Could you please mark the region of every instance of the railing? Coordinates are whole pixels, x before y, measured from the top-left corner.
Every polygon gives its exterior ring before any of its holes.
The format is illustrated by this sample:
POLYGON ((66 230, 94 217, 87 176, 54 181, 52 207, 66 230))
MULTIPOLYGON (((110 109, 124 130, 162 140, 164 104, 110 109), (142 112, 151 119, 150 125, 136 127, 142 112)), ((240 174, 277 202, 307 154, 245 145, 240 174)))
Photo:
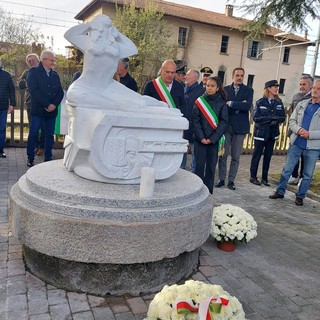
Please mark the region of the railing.
MULTIPOLYGON (((24 104, 25 90, 16 89, 16 93, 17 103, 17 107, 13 115, 9 115, 8 120, 9 118, 7 129, 7 143, 9 146, 22 147, 26 147, 27 140, 28 134, 28 122, 27 113, 24 108, 24 104)), ((286 111, 286 121, 280 125, 280 136, 275 145, 274 150, 274 154, 282 155, 286 153, 289 146, 289 139, 287 136, 289 117, 288 111, 286 111)), ((246 137, 244 141, 243 148, 243 153, 248 154, 252 154, 254 146, 254 142, 253 135, 254 124, 252 118, 252 113, 250 113, 250 133, 246 137)), ((63 148, 63 139, 64 137, 60 135, 56 135, 54 148, 63 148)))

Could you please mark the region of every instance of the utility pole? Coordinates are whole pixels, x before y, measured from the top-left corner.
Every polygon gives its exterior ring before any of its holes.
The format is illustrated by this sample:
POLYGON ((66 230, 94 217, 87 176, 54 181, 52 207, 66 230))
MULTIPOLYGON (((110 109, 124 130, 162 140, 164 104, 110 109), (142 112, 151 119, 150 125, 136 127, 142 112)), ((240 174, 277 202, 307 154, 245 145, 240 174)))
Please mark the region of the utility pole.
POLYGON ((313 61, 311 71, 310 76, 314 78, 316 70, 317 65, 317 61, 319 52, 319 48, 320 34, 320 21, 319 24, 317 38, 315 41, 316 45, 315 44, 315 49, 313 61))

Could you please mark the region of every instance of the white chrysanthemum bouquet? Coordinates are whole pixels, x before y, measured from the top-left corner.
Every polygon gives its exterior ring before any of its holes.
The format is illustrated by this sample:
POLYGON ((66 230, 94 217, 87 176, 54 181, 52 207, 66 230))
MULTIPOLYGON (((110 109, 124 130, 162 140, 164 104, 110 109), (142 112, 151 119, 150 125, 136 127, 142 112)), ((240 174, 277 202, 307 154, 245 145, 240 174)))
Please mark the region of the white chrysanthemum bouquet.
POLYGON ((221 320, 245 320, 245 314, 241 304, 238 299, 232 296, 219 285, 215 285, 207 284, 199 281, 189 280, 182 285, 165 286, 154 298, 151 303, 150 303, 146 320, 204 320, 208 319, 221 320))
POLYGON ((211 229, 210 235, 217 241, 220 242, 243 242, 247 243, 257 236, 257 224, 251 215, 243 209, 239 207, 229 204, 225 204, 220 206, 213 209, 213 213, 211 229))

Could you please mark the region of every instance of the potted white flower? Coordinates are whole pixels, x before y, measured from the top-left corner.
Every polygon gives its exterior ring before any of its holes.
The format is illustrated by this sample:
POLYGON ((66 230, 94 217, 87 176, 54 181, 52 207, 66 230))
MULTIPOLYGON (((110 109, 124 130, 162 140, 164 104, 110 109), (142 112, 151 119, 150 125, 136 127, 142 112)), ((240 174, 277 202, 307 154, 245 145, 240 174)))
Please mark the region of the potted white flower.
POLYGON ((170 286, 166 285, 154 298, 150 303, 147 316, 144 320, 204 320, 208 319, 215 320, 229 320, 234 319, 241 320, 245 320, 245 314, 241 304, 237 298, 232 296, 219 285, 213 285, 198 281, 188 280, 182 285, 174 285, 170 286))
POLYGON ((220 206, 213 209, 213 213, 211 229, 210 235, 217 241, 219 248, 225 251, 234 251, 237 242, 242 242, 247 243, 257 236, 257 224, 252 216, 242 208, 229 204, 225 204, 220 206))

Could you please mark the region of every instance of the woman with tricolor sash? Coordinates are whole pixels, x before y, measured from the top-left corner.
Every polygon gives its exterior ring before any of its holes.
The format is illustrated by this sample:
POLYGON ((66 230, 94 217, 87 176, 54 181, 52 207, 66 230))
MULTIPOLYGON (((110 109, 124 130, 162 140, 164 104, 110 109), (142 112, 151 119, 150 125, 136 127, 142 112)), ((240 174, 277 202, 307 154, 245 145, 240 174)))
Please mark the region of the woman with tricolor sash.
POLYGON ((193 120, 192 118, 195 140, 195 153, 196 163, 195 174, 199 176, 212 194, 213 190, 215 170, 218 159, 219 146, 221 147, 220 139, 223 139, 223 135, 227 127, 228 121, 228 111, 226 103, 226 95, 224 91, 223 86, 219 77, 210 77, 207 81, 205 90, 205 93, 196 100, 193 109, 193 120))

